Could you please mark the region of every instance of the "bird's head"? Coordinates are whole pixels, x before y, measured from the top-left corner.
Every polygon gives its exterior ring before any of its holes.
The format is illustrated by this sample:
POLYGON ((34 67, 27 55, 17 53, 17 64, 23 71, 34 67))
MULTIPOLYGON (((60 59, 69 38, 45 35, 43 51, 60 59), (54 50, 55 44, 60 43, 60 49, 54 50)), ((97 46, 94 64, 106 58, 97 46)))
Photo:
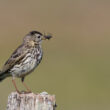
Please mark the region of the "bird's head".
POLYGON ((31 43, 29 44, 36 45, 34 44, 38 45, 36 44, 41 44, 42 40, 44 40, 48 39, 48 40, 53 37, 50 35, 46 35, 41 33, 37 31, 32 31, 28 33, 24 38, 24 43, 31 43))

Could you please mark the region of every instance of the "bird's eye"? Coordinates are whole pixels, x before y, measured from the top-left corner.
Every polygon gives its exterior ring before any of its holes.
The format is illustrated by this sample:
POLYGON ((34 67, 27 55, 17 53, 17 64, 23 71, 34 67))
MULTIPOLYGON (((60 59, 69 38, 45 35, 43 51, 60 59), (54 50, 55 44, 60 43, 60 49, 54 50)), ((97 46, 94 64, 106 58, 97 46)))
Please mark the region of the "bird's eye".
POLYGON ((40 38, 40 36, 37 37, 40 38))

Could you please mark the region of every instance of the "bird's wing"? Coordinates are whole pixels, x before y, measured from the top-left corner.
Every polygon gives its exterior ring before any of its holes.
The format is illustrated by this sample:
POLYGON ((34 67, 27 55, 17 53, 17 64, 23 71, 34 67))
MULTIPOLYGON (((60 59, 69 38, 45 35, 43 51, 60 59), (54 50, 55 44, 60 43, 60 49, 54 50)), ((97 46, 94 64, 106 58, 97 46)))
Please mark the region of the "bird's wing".
POLYGON ((23 59, 26 54, 26 52, 23 46, 24 45, 20 45, 12 54, 11 56, 4 65, 2 71, 2 72, 6 72, 12 68, 15 64, 20 62, 21 60, 22 59, 23 59))

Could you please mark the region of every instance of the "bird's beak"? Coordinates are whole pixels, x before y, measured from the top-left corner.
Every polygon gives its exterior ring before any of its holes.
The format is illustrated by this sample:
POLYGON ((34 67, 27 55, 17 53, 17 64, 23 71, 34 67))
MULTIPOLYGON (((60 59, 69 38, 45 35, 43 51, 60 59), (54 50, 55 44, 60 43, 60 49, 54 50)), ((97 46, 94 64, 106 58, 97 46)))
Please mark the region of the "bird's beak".
POLYGON ((49 39, 48 40, 52 38, 52 35, 43 35, 42 41, 43 40, 49 39))

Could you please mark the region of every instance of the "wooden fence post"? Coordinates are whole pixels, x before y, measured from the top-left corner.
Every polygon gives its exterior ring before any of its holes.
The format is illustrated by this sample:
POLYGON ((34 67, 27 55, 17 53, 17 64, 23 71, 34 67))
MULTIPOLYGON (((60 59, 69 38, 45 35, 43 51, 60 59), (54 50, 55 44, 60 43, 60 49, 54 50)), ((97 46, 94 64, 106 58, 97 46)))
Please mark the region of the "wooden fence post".
POLYGON ((55 110, 56 106, 55 95, 50 95, 46 92, 43 92, 39 94, 29 93, 25 94, 27 93, 24 93, 20 94, 16 92, 12 92, 8 97, 8 101, 7 108, 6 110, 55 110))

